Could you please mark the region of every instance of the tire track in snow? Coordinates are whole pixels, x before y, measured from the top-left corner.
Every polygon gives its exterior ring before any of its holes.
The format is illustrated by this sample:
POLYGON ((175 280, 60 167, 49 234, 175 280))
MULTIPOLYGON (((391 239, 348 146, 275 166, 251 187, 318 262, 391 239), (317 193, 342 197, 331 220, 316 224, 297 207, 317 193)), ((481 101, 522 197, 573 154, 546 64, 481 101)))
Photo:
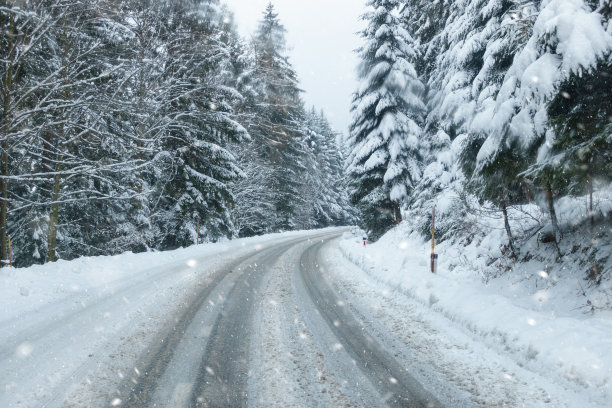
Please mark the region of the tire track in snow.
POLYGON ((394 407, 421 407, 425 408, 442 406, 436 398, 424 389, 422 385, 413 377, 372 337, 362 330, 362 326, 349 311, 345 308, 343 303, 330 288, 321 274, 321 269, 318 260, 320 250, 324 244, 320 243, 309 248, 303 253, 300 262, 301 277, 313 301, 316 305, 321 315, 340 342, 342 347, 353 359, 357 366, 369 379, 373 386, 377 388, 382 398, 382 402, 394 407))
POLYGON ((305 245, 313 245, 313 243, 305 243, 293 247, 281 257, 264 279, 256 306, 253 329, 251 337, 251 355, 249 385, 249 407, 258 408, 311 407, 351 407, 358 406, 358 400, 352 398, 345 392, 346 386, 329 365, 323 353, 322 345, 317 343, 304 318, 304 311, 298 306, 297 291, 293 283, 294 273, 305 245))
POLYGON ((152 405, 152 399, 158 386, 158 381, 163 375, 174 355, 188 327, 193 321, 197 311, 201 309, 213 291, 243 259, 247 259, 253 255, 249 255, 215 273, 212 278, 205 281, 205 285, 199 292, 194 302, 189 305, 187 310, 183 315, 169 330, 166 336, 160 341, 158 346, 149 351, 139 365, 145 369, 136 371, 136 376, 125 382, 120 394, 128 397, 122 400, 122 405, 133 407, 147 407, 152 405))
POLYGON ((290 249, 302 242, 317 239, 327 234, 311 236, 306 239, 296 240, 266 251, 242 263, 238 268, 244 271, 240 280, 228 295, 228 300, 211 333, 201 365, 200 374, 196 382, 197 387, 192 396, 190 407, 247 407, 249 402, 248 381, 250 375, 249 366, 251 355, 249 347, 254 318, 256 300, 261 297, 260 288, 265 277, 281 257, 290 249))
POLYGON ((121 406, 136 407, 167 406, 244 406, 246 402, 246 381, 248 354, 243 351, 248 348, 249 331, 252 319, 252 305, 261 276, 266 272, 265 266, 274 262, 286 251, 297 244, 321 236, 317 235, 304 238, 293 239, 242 257, 219 270, 203 284, 194 301, 188 304, 187 310, 166 329, 167 335, 150 347, 148 352, 139 359, 138 367, 145 367, 124 381, 116 396, 121 406), (205 320, 210 322, 210 326, 200 324, 205 320), (236 359, 236 353, 241 357, 236 359))

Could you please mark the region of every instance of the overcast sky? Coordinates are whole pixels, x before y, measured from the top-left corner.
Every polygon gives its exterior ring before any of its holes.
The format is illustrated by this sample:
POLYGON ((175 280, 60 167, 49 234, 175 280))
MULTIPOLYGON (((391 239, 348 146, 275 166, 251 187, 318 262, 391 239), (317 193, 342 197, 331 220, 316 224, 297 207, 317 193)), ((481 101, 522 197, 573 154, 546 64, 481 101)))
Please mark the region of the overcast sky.
MULTIPOLYGON (((320 109, 324 109, 333 126, 338 130, 346 134, 350 119, 349 111, 351 95, 356 87, 355 72, 358 60, 353 50, 360 46, 360 40, 357 34, 364 24, 358 17, 365 11, 365 0, 272 0, 280 19, 287 31, 287 39, 291 61, 298 73, 307 107, 314 105, 320 109)), ((222 0, 234 11, 237 24, 241 34, 248 39, 254 31, 269 0, 222 0)))

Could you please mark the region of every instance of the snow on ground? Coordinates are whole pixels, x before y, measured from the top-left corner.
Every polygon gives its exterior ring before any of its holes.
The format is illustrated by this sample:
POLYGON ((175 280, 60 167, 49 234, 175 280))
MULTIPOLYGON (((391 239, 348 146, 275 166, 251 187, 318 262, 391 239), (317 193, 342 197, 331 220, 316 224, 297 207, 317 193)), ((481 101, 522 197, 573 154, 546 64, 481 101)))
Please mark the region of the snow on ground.
MULTIPOLYGON (((578 279, 584 279, 583 271, 567 270, 574 264, 570 262, 555 263, 527 262, 495 279, 486 269, 491 257, 501 257, 500 247, 505 237, 504 230, 491 230, 482 241, 466 246, 457 240, 436 247, 441 258, 436 276, 429 271, 431 244, 412 232, 409 223, 404 223, 374 244, 364 247, 359 231, 345 234, 338 246, 343 257, 360 268, 349 275, 338 274, 338 279, 356 293, 352 298, 363 299, 364 307, 399 334, 409 332, 413 336, 428 337, 441 360, 456 361, 438 369, 442 372, 451 367, 449 377, 458 381, 458 389, 470 395, 474 403, 488 405, 531 406, 608 407, 611 399, 612 361, 612 313, 608 311, 584 314, 580 297, 575 291, 578 279), (499 385, 498 391, 486 386, 498 374, 498 382, 516 382, 510 388, 499 385), (423 328, 433 328, 435 335, 429 330, 414 328, 414 321, 423 323, 423 328), (465 353, 462 344, 466 344, 477 354, 465 353), (494 358, 488 369, 483 358, 494 358), (478 395, 490 395, 480 401, 478 395), (481 271, 473 269, 475 264, 480 266, 481 271), (497 367, 498 373, 490 372, 497 367)), ((408 339, 404 342, 408 348, 413 340, 408 339)), ((435 359, 430 358, 430 365, 436 367, 435 359)), ((342 256, 331 254, 331 259, 342 256)))
POLYGON ((107 401, 124 378, 137 377, 142 374, 134 363, 145 347, 166 331, 173 315, 180 315, 198 285, 206 284, 215 270, 238 257, 273 245, 288 238, 304 236, 310 232, 291 232, 222 243, 200 245, 168 252, 134 254, 128 253, 117 256, 84 258, 21 269, 0 268, 0 373, 0 407, 59 406, 92 406, 93 402, 107 401))
MULTIPOLYGON (((499 276, 489 269, 503 267, 500 245, 504 240, 504 229, 492 229, 483 237, 477 236, 468 244, 459 239, 439 244, 440 264, 436 275, 429 273, 429 243, 414 235, 405 223, 374 244, 363 247, 361 236, 349 233, 324 249, 329 280, 361 319, 365 328, 447 406, 607 407, 611 398, 612 360, 612 311, 584 308, 584 295, 575 293, 585 273, 569 254, 560 263, 553 262, 555 250, 541 248, 552 256, 525 260, 499 276)), ((113 402, 113 395, 125 378, 137 378, 143 374, 135 364, 145 348, 162 335, 190 302, 197 287, 209 283, 214 271, 244 255, 260 250, 292 237, 304 237, 310 232, 297 232, 197 246, 164 253, 126 254, 113 257, 84 258, 28 268, 0 270, 0 373, 0 407, 100 406, 101 401, 113 402)), ((251 350, 254 356, 251 369, 259 384, 249 383, 251 405, 364 405, 355 385, 346 380, 360 374, 342 365, 333 335, 317 315, 295 272, 300 246, 295 247, 267 274, 255 312, 251 350)), ((560 204, 560 219, 569 219, 577 207, 570 202, 560 204)), ((584 245, 589 251, 597 244, 601 254, 608 251, 606 244, 594 240, 584 245)), ((562 252, 571 254, 573 241, 567 235, 562 252)), ((521 257, 535 251, 534 242, 521 248, 521 257)))

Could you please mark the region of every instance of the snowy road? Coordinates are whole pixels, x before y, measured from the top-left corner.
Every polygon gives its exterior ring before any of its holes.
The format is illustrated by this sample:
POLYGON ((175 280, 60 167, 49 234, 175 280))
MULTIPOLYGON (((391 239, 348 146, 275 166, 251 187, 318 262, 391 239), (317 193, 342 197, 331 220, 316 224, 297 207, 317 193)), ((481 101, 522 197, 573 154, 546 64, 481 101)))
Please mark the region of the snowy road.
POLYGON ((575 395, 567 392, 554 381, 517 365, 512 360, 466 335, 450 321, 394 289, 374 281, 344 258, 337 244, 343 228, 309 232, 298 232, 194 247, 166 253, 126 255, 54 264, 27 270, 4 271, 2 292, 7 298, 0 321, 0 407, 8 407, 288 407, 373 407, 574 406, 575 395))
POLYGON ((14 313, 5 308, 1 324, 0 368, 4 376, 0 405, 8 407, 87 407, 125 406, 136 407, 307 406, 441 406, 382 346, 362 330, 362 325, 345 306, 350 301, 338 297, 323 276, 325 262, 320 255, 321 249, 344 231, 338 229, 276 237, 254 245, 232 244, 217 254, 212 248, 198 259, 192 251, 172 262, 146 268, 142 272, 63 296, 42 306, 18 303, 14 313))
POLYGON ((330 394, 323 399, 331 398, 326 405, 333 406, 340 402, 345 406, 381 405, 382 400, 390 406, 410 406, 419 407, 438 406, 434 399, 389 355, 373 339, 362 332, 361 327, 343 307, 344 302, 336 298, 320 274, 319 248, 339 234, 335 232, 290 241, 243 257, 216 274, 157 346, 141 357, 136 366, 145 367, 145 374, 136 384, 128 378, 119 397, 126 406, 150 407, 154 406, 175 407, 189 406, 222 407, 290 405, 317 406, 322 403, 321 394, 330 394), (309 382, 323 383, 330 381, 329 390, 299 396, 299 404, 293 395, 288 395, 286 386, 275 389, 273 384, 267 384, 268 394, 256 391, 262 384, 270 381, 267 371, 261 369, 262 359, 253 357, 262 354, 256 350, 262 345, 299 348, 305 339, 304 331, 287 329, 279 335, 272 332, 278 321, 288 316, 281 316, 271 321, 261 318, 266 313, 259 310, 267 305, 283 304, 285 310, 299 310, 292 322, 299 324, 306 317, 317 330, 325 329, 331 333, 328 339, 323 336, 312 344, 311 356, 324 355, 331 351, 331 358, 340 362, 330 368, 324 358, 314 367, 309 367, 308 355, 298 356, 287 348, 265 356, 274 365, 282 365, 287 356, 291 357, 285 369, 295 367, 291 376, 298 380, 290 389, 313 388, 309 382), (276 294, 285 294, 288 301, 275 301, 264 289, 274 285, 276 294), (355 366, 362 371, 359 376, 354 375, 355 366), (296 367, 298 359, 302 360, 303 369, 296 367), (324 370, 330 373, 326 376, 318 375, 324 370), (299 283, 295 291, 291 281, 299 283), (334 391, 334 384, 344 384, 334 391))
POLYGON ((385 402, 391 406, 429 407, 440 406, 433 396, 423 389, 421 385, 372 337, 363 330, 364 323, 356 318, 346 306, 351 304, 345 299, 340 299, 327 283, 324 274, 326 262, 321 255, 321 249, 325 242, 309 246, 301 257, 300 264, 301 277, 311 298, 314 302, 320 314, 348 354, 350 359, 367 377, 375 386, 385 402))

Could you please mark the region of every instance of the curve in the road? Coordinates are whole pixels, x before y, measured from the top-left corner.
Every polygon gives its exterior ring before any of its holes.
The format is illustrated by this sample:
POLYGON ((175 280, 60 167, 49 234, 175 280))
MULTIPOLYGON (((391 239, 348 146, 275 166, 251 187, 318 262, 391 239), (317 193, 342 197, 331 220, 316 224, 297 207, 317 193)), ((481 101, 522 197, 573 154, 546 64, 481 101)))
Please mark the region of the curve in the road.
POLYGON ((362 330, 362 326, 347 308, 340 305, 345 305, 327 283, 321 272, 320 251, 325 242, 321 242, 306 249, 302 255, 300 263, 300 275, 314 303, 332 331, 346 350, 385 400, 386 404, 393 407, 430 408, 442 406, 436 398, 424 389, 422 385, 413 377, 374 339, 362 330))
POLYGON ((190 407, 245 407, 248 402, 247 388, 249 331, 255 297, 266 266, 272 264, 295 244, 331 235, 329 232, 303 238, 293 239, 276 246, 243 256, 217 272, 208 280, 185 312, 168 330, 168 334, 141 359, 140 366, 147 367, 136 384, 126 380, 120 391, 122 406, 139 407, 163 406, 163 401, 152 401, 157 390, 168 385, 159 383, 170 363, 178 346, 189 326, 198 323, 193 321, 197 313, 210 299, 211 293, 223 282, 229 279, 232 281, 223 306, 218 313, 215 323, 208 337, 198 373, 188 399, 190 407))
MULTIPOLYGON (((242 262, 235 270, 242 271, 242 275, 228 294, 224 310, 220 314, 210 335, 201 365, 200 374, 196 383, 196 387, 192 395, 190 407, 248 407, 247 385, 249 365, 249 346, 251 326, 256 300, 263 276, 267 273, 267 268, 276 263, 286 252, 297 244, 306 241, 319 240, 323 237, 329 237, 331 233, 324 233, 303 239, 295 240, 271 249, 262 252, 242 262)), ((332 236, 337 236, 338 232, 334 232, 332 236)))
POLYGON ((212 299, 211 293, 223 293, 224 298, 223 305, 214 309, 212 329, 198 347, 202 351, 192 356, 201 361, 195 361, 194 375, 183 405, 193 407, 246 407, 249 402, 248 394, 249 344, 255 306, 262 279, 270 266, 275 264, 288 250, 298 244, 312 241, 305 248, 300 258, 299 277, 303 282, 309 296, 327 325, 377 391, 387 405, 396 407, 441 407, 440 403, 429 393, 390 355, 371 337, 362 331, 362 326, 347 308, 339 306, 343 304, 325 280, 320 269, 319 251, 321 246, 340 234, 327 232, 305 238, 295 239, 244 256, 216 272, 199 290, 194 300, 179 319, 169 326, 166 337, 141 358, 139 366, 146 367, 145 373, 138 380, 137 384, 125 383, 121 391, 123 406, 132 407, 166 406, 164 401, 153 401, 159 390, 173 387, 164 374, 169 366, 176 365, 175 354, 185 335, 200 323, 199 319, 194 319, 212 299))

